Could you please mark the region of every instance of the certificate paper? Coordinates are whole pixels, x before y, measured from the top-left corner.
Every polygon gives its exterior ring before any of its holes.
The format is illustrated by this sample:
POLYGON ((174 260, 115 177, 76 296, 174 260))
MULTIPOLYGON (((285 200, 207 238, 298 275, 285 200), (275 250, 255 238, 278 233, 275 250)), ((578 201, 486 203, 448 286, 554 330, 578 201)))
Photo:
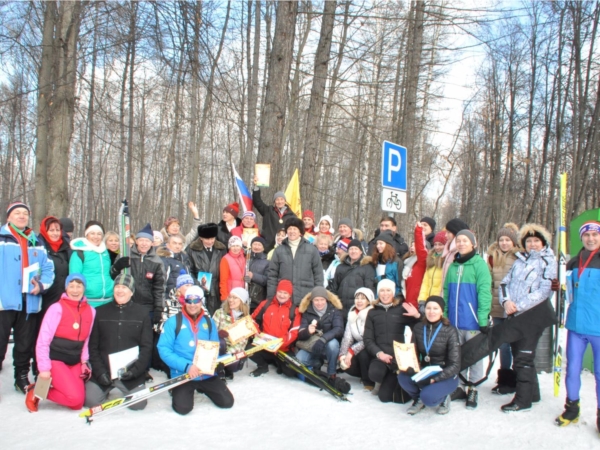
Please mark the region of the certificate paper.
POLYGON ((198 341, 193 361, 193 363, 199 370, 202 375, 214 375, 219 351, 219 342, 211 341, 198 341))
POLYGON ((119 376, 119 370, 122 369, 127 370, 127 367, 137 360, 139 356, 139 348, 140 347, 136 346, 119 352, 113 353, 108 355, 110 370, 111 379, 117 379, 119 376))
POLYGON ((412 343, 405 344, 394 341, 393 344, 395 356, 398 367, 400 371, 405 371, 412 367, 416 372, 420 372, 420 367, 417 356, 416 351, 415 345, 412 343))
POLYGON ((269 187, 270 179, 270 164, 255 164, 255 174, 258 180, 257 181, 256 186, 261 187, 269 187))
POLYGON ((225 329, 229 334, 227 338, 229 344, 234 345, 258 333, 251 316, 245 316, 234 323, 225 329))

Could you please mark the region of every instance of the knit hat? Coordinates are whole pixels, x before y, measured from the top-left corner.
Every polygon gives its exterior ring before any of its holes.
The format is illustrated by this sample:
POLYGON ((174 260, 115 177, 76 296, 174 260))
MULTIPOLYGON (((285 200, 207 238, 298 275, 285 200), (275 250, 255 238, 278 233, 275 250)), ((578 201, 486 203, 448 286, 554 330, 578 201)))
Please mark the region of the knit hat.
POLYGON ((237 246, 242 247, 243 245, 241 238, 237 236, 231 236, 231 237, 228 242, 228 248, 230 248, 234 246, 237 246))
POLYGON ((514 246, 519 246, 518 239, 518 228, 516 224, 512 223, 506 223, 499 230, 497 234, 496 242, 498 242, 501 237, 508 237, 512 241, 514 246))
POLYGON ((205 239, 216 238, 218 235, 218 225, 215 223, 208 223, 200 225, 197 229, 198 235, 198 236, 205 239))
POLYGON ((283 191, 276 191, 273 197, 273 201, 274 201, 278 198, 283 198, 287 202, 285 194, 283 191))
POLYGON ((240 287, 236 287, 238 288, 234 288, 230 291, 230 295, 233 295, 239 298, 244 304, 248 304, 250 298, 248 293, 245 288, 240 287))
POLYGON ((445 231, 441 231, 437 233, 434 238, 433 241, 434 244, 438 242, 443 244, 444 245, 446 244, 447 240, 445 231))
POLYGON ((356 239, 352 239, 349 243, 348 246, 348 251, 351 247, 355 247, 359 248, 363 253, 363 248, 361 243, 360 240, 356 239))
POLYGON ((10 204, 7 209, 7 220, 10 215, 12 211, 18 208, 22 208, 26 209, 30 214, 32 212, 31 211, 28 205, 23 202, 19 201, 17 201, 10 204))
POLYGON ((252 211, 247 211, 243 213, 242 218, 250 217, 255 220, 256 218, 256 214, 252 211))
POLYGON ((353 224, 350 218, 343 218, 339 221, 338 225, 338 229, 340 225, 345 225, 352 229, 353 229, 353 224))
POLYGON ((439 296, 431 296, 426 300, 425 305, 425 306, 430 302, 434 302, 438 304, 441 308, 443 312, 445 308, 445 302, 443 298, 439 296))
POLYGON ((310 210, 305 210, 303 213, 302 218, 308 217, 309 218, 314 221, 315 220, 314 213, 310 210))
POLYGON ((135 283, 134 278, 129 274, 121 273, 115 278, 114 283, 114 285, 122 285, 128 287, 131 292, 134 293, 135 291, 135 283))
POLYGON ((584 233, 591 231, 594 231, 600 233, 600 222, 596 221, 587 221, 580 227, 579 231, 580 239, 582 239, 584 233))
POLYGON ((223 208, 223 212, 227 212, 237 218, 239 214, 239 204, 236 202, 234 202, 228 205, 223 208))
POLYGON ((474 234, 469 230, 460 230, 456 235, 456 237, 461 236, 465 236, 469 239, 473 246, 473 247, 477 247, 477 242, 474 234))
POLYGON ((375 298, 373 293, 371 289, 363 287, 357 289, 354 295, 355 299, 359 294, 363 294, 367 298, 369 302, 373 302, 375 298))
POLYGON ((324 215, 324 216, 320 218, 319 222, 316 227, 317 231, 318 230, 321 223, 321 222, 326 221, 329 225, 329 231, 332 235, 333 234, 335 230, 332 228, 333 222, 332 218, 328 215, 324 215))
POLYGON ((291 281, 285 279, 281 279, 283 280, 280 280, 277 286, 276 291, 283 291, 288 292, 291 296, 293 293, 293 286, 291 281))
POLYGON ((186 292, 184 298, 185 299, 196 297, 200 297, 203 301, 205 297, 203 289, 198 286, 191 286, 186 292))
POLYGON ((382 241, 390 245, 390 246, 394 247, 394 242, 392 233, 388 230, 387 230, 380 232, 380 234, 376 237, 376 241, 382 241))
POLYGON ((284 224, 286 233, 289 227, 295 227, 299 229, 301 235, 304 235, 305 231, 304 226, 304 224, 302 220, 295 216, 294 216, 287 219, 286 220, 284 224))
POLYGON ((141 238, 146 238, 152 241, 153 241, 154 237, 153 232, 151 225, 147 222, 146 226, 141 229, 136 235, 136 239, 141 238))
POLYGON ((87 282, 86 279, 84 275, 80 273, 72 273, 67 276, 67 277, 65 281, 65 290, 69 284, 73 281, 78 281, 82 283, 84 287, 84 290, 87 286, 87 282))
POLYGON ((153 233, 153 240, 158 239, 161 241, 159 242, 164 242, 164 238, 161 232, 159 231, 154 230, 153 233))
POLYGON ((351 241, 351 240, 347 238, 342 238, 344 239, 340 239, 337 244, 337 248, 338 248, 347 253, 348 251, 348 247, 351 241))
POLYGON ((94 220, 89 220, 85 225, 84 230, 84 236, 87 236, 88 233, 92 231, 99 231, 103 233, 101 234, 105 234, 105 230, 102 224, 98 221, 94 220))
POLYGON ((67 233, 75 231, 74 230, 74 226, 73 222, 70 218, 64 217, 59 219, 61 224, 62 224, 62 228, 63 232, 67 233))
POLYGON ((328 292, 324 287, 320 286, 316 286, 312 289, 311 294, 311 300, 315 299, 315 298, 319 297, 323 298, 327 300, 328 298, 328 292))
POLYGON ((460 219, 456 218, 453 219, 452 219, 446 224, 445 228, 454 235, 456 236, 461 230, 468 229, 469 227, 465 222, 460 219))
POLYGON ((178 217, 172 216, 170 217, 169 217, 165 220, 164 225, 165 229, 168 229, 171 224, 174 223, 180 224, 178 217))
POLYGON ((429 217, 425 216, 420 221, 420 222, 424 222, 428 224, 431 228, 433 233, 434 229, 435 231, 436 222, 435 220, 429 217))
POLYGON ((178 289, 183 286, 186 285, 194 285, 194 281, 192 277, 189 273, 187 273, 185 269, 181 269, 179 275, 176 280, 176 288, 178 289))
POLYGON ((263 247, 263 250, 266 249, 266 243, 265 239, 260 236, 257 236, 253 238, 251 242, 251 245, 257 242, 261 243, 263 247))
POLYGON ((378 283, 377 288, 377 292, 378 296, 382 288, 386 288, 390 289, 395 295, 396 289, 396 283, 389 279, 383 279, 378 283))

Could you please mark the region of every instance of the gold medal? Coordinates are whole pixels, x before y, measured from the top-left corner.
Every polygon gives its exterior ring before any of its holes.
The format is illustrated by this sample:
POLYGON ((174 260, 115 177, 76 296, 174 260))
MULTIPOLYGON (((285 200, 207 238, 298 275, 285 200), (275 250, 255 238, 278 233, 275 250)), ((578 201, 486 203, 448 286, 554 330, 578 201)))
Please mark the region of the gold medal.
POLYGON ((79 323, 75 322, 73 325, 73 328, 77 330, 77 329, 81 328, 80 327, 79 323))
POLYGON ((279 223, 282 224, 283 222, 282 218, 281 220, 280 218, 279 223))

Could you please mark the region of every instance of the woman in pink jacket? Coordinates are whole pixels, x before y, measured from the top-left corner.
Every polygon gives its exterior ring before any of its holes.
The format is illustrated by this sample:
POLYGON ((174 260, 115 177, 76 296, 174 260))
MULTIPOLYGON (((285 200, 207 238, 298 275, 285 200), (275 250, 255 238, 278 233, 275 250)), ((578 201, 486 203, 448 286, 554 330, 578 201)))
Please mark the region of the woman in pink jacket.
MULTIPOLYGON (((68 276, 65 283, 65 292, 61 297, 59 301, 51 306, 44 317, 36 344, 36 354, 39 373, 38 378, 43 380, 51 379, 51 387, 48 392, 47 399, 75 410, 82 409, 85 397, 84 383, 91 377, 91 370, 88 361, 89 357, 88 344, 92 326, 95 316, 95 309, 89 306, 85 297, 86 281, 82 274, 74 273, 68 276)), ((28 387, 26 398, 26 405, 30 412, 37 412, 39 399, 34 396, 34 384, 28 387)))

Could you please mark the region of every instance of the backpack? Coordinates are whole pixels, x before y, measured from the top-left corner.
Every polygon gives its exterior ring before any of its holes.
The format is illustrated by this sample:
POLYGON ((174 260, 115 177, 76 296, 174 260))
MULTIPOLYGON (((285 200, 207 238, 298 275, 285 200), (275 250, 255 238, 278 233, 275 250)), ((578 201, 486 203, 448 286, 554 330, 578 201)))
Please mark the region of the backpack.
MULTIPOLYGON (((180 332, 182 325, 183 315, 181 311, 176 314, 176 321, 175 338, 177 338, 180 332)), ((209 332, 209 337, 212 333, 212 321, 208 318, 206 314, 203 316, 207 323, 209 332)))

